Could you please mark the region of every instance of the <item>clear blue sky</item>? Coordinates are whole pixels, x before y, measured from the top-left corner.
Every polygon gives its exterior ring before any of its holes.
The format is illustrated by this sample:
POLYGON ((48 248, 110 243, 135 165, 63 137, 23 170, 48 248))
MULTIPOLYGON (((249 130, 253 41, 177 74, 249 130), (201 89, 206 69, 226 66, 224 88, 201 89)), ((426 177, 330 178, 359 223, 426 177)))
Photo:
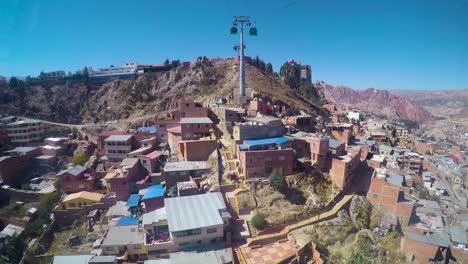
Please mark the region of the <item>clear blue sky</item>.
POLYGON ((215 0, 211 1, 193 0, 110 1, 104 0, 0 0, 0 75, 11 76, 38 75, 40 71, 63 70, 74 70, 88 66, 99 67, 118 64, 127 60, 135 60, 141 63, 159 63, 166 59, 192 60, 200 55, 225 57, 236 55, 232 48, 238 40, 238 35, 233 36, 228 33, 233 15, 249 15, 256 23, 259 32, 258 37, 246 37, 246 55, 259 56, 266 61, 272 62, 276 72, 283 62, 292 58, 311 65, 313 70, 313 80, 323 80, 329 83, 346 85, 359 89, 371 87, 386 89, 449 89, 468 88, 468 2, 464 0, 320 0, 215 0))

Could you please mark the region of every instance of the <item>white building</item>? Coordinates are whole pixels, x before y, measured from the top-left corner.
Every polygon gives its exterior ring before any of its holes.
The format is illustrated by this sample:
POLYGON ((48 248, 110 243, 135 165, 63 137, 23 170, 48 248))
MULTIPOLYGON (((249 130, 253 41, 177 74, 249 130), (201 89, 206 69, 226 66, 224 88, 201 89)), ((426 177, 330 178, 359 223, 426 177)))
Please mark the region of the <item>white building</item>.
POLYGON ((7 129, 7 133, 9 138, 12 143, 25 143, 42 140, 44 135, 44 129, 42 121, 25 119, 25 120, 17 121, 6 125, 7 129))
POLYGON ((145 247, 150 258, 153 256, 184 250, 188 248, 206 245, 215 245, 220 243, 224 235, 224 229, 228 224, 230 216, 223 199, 221 193, 217 192, 203 194, 171 198, 166 198, 164 201, 165 207, 143 215, 143 226, 146 231, 145 247))
POLYGON ((361 120, 362 116, 360 112, 356 111, 351 111, 347 113, 347 118, 350 120, 358 122, 361 120))
POLYGON ((117 77, 115 78, 133 76, 135 75, 137 70, 138 64, 137 62, 125 62, 119 67, 114 67, 114 66, 106 68, 102 68, 94 69, 91 67, 88 68, 88 73, 90 78, 108 78, 117 77))

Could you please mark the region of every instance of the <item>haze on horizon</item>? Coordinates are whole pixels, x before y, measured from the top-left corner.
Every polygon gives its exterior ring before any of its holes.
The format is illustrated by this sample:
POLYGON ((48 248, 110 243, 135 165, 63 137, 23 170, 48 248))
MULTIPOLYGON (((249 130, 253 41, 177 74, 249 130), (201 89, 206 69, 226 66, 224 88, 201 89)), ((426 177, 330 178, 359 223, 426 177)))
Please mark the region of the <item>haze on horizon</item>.
POLYGON ((247 0, 197 1, 182 0, 162 3, 155 1, 90 1, 13 0, 0 2, 0 76, 36 76, 42 71, 65 70, 74 71, 85 66, 102 67, 119 64, 124 61, 137 61, 141 63, 160 63, 167 58, 191 61, 199 56, 216 57, 236 56, 233 46, 238 42, 238 35, 230 36, 229 31, 233 15, 248 15, 257 23, 258 37, 246 37, 246 56, 257 56, 273 64, 275 71, 279 71, 280 65, 291 58, 312 65, 313 81, 322 80, 328 83, 360 89, 372 88, 381 89, 423 89, 427 90, 468 88, 468 2, 461 0, 446 1, 360 0, 353 1, 337 0, 333 1, 277 0, 252 2, 247 0))

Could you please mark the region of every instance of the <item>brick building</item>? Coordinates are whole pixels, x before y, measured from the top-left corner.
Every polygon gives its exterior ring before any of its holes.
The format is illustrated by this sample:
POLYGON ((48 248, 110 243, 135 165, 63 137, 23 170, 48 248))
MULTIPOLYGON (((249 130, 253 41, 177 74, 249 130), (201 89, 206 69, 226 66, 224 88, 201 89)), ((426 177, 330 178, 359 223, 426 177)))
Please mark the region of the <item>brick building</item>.
POLYGON ((117 198, 117 200, 126 200, 130 194, 138 191, 137 182, 143 179, 146 175, 143 174, 140 167, 140 161, 136 158, 126 158, 118 165, 110 169, 104 178, 108 192, 113 192, 117 198))
POLYGON ((217 140, 213 139, 202 139, 200 140, 187 140, 179 141, 178 146, 178 160, 183 161, 204 161, 208 160, 209 156, 216 150, 218 145, 217 140))
POLYGON ((353 171, 359 166, 360 162, 360 153, 354 155, 348 154, 341 156, 334 157, 332 160, 330 175, 335 183, 340 189, 344 189, 350 182, 353 176, 353 171))
POLYGON ((410 152, 405 152, 402 158, 402 166, 404 170, 411 174, 420 176, 422 172, 424 157, 416 153, 410 152))
POLYGON ((120 162, 127 158, 127 154, 131 152, 136 146, 136 142, 133 135, 111 135, 104 140, 105 144, 106 155, 108 160, 108 164, 115 164, 120 162))
POLYGON ((294 163, 294 154, 291 141, 284 137, 279 137, 275 138, 272 138, 256 140, 246 140, 241 144, 239 145, 238 154, 241 166, 242 174, 247 181, 264 178, 271 176, 273 172, 281 173, 284 175, 292 174, 294 163))
POLYGON ((94 186, 95 178, 95 173, 92 169, 84 167, 80 165, 78 165, 62 171, 57 174, 57 177, 60 178, 61 182, 62 189, 64 193, 73 193, 83 191, 92 191, 94 186))
POLYGON ((345 144, 349 144, 352 142, 353 134, 353 125, 351 124, 342 123, 340 124, 332 124, 327 126, 330 130, 333 137, 338 140, 347 143, 345 144))
POLYGON ((211 137, 211 130, 213 127, 213 123, 211 119, 207 117, 187 117, 180 120, 181 130, 181 135, 183 140, 195 140, 199 139, 203 137, 211 137))

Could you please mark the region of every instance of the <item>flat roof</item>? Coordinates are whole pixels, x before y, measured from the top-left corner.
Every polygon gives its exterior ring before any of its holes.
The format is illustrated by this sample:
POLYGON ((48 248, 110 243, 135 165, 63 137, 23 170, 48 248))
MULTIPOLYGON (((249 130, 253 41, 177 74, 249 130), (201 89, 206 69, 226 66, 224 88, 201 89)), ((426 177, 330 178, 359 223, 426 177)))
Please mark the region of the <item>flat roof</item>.
POLYGON ((130 215, 129 208, 124 201, 117 201, 115 205, 111 206, 108 210, 106 214, 107 217, 120 216, 128 216, 130 215))
POLYGON ((150 225, 153 223, 155 223, 163 220, 167 220, 167 215, 166 208, 164 207, 162 208, 160 208, 148 213, 143 214, 143 219, 142 224, 145 225, 150 225))
POLYGON ((139 161, 139 159, 137 158, 125 158, 120 164, 121 167, 134 167, 139 161))
POLYGON ((290 141, 289 139, 283 136, 279 137, 262 139, 250 140, 244 140, 244 145, 253 146, 261 145, 276 144, 281 144, 290 141))
POLYGON ((210 118, 206 117, 192 117, 188 118, 181 118, 180 123, 181 124, 213 124, 213 122, 210 118))
POLYGON ((345 142, 339 141, 335 139, 331 138, 329 140, 329 148, 334 149, 335 149, 339 146, 343 144, 345 144, 345 142))
POLYGON ((442 233, 434 233, 431 235, 423 235, 415 233, 407 233, 407 238, 413 240, 419 241, 421 242, 439 246, 444 247, 448 247, 449 245, 450 238, 448 234, 442 233))
POLYGON ((1 162, 10 158, 12 158, 12 156, 1 156, 0 158, 0 162, 1 162))
POLYGON ((126 203, 126 206, 129 207, 134 207, 138 206, 138 201, 139 203, 140 198, 138 194, 131 194, 128 199, 126 203))
POLYGON ((160 197, 163 197, 165 191, 162 185, 160 184, 156 185, 154 185, 147 188, 142 198, 143 201, 149 199, 160 197))
POLYGON ((64 202, 80 198, 93 201, 98 202, 102 199, 103 195, 103 194, 91 192, 83 191, 82 192, 74 193, 68 195, 63 199, 63 203, 64 202))
POLYGON ((104 140, 105 142, 114 141, 120 142, 124 142, 128 141, 132 136, 133 138, 133 135, 112 135, 110 136, 104 140))
POLYGON ((122 216, 119 220, 116 225, 118 226, 122 226, 137 225, 139 224, 139 219, 135 217, 127 216, 122 216))
POLYGON ((66 170, 64 170, 58 173, 59 176, 65 174, 63 173, 68 173, 72 175, 72 176, 76 176, 84 172, 87 169, 83 166, 81 165, 77 165, 75 166, 70 168, 66 170))
POLYGON ((7 153, 17 152, 20 153, 24 153, 33 151, 37 149, 37 147, 16 147, 15 149, 8 151, 4 151, 7 153))
POLYGON ((159 157, 163 154, 163 152, 155 150, 155 151, 152 152, 144 156, 151 159, 155 159, 159 157))
POLYGON ((31 124, 42 123, 42 121, 29 119, 24 119, 26 120, 22 120, 14 122, 7 124, 7 126, 11 126, 25 124, 31 124))
POLYGON ((12 236, 21 234, 24 230, 24 228, 22 227, 11 224, 9 224, 0 232, 6 235, 11 237, 12 236))
POLYGON ((171 198, 165 198, 164 203, 166 208, 168 221, 169 230, 172 232, 181 231, 211 226, 222 225, 223 221, 220 210, 226 210, 226 206, 220 192, 213 192, 204 194, 171 198))
POLYGON ((142 133, 148 133, 155 134, 157 131, 156 127, 140 127, 135 131, 142 133))
POLYGON ((210 169, 210 167, 206 161, 179 161, 177 162, 169 162, 165 164, 164 168, 164 172, 187 171, 190 170, 201 170, 210 169))
POLYGON ((55 255, 52 264, 88 264, 90 260, 95 256, 93 255, 65 255, 61 256, 55 255))
POLYGON ((102 244, 103 246, 120 245, 124 245, 139 244, 143 243, 143 232, 140 232, 137 225, 131 225, 127 226, 114 226, 109 228, 107 235, 104 240, 102 244))
POLYGON ((114 263, 116 260, 116 256, 95 256, 87 263, 91 264, 96 263, 114 263))

